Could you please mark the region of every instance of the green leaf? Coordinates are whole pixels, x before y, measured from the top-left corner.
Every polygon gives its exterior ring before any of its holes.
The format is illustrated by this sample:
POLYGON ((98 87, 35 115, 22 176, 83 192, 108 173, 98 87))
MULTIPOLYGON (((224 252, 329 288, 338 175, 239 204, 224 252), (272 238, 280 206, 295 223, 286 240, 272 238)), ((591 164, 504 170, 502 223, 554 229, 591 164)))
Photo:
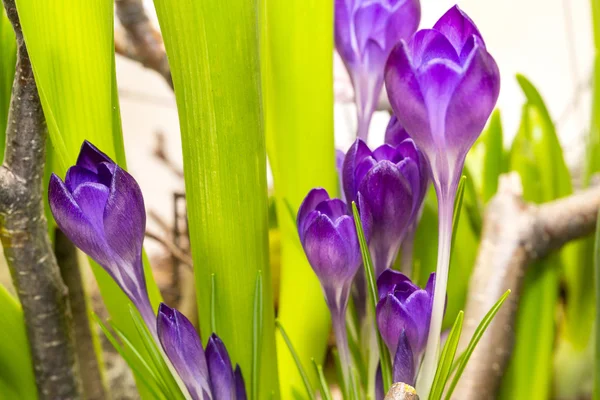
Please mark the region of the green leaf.
MULTIPOLYGON (((15 0, 48 127, 49 137, 53 147, 53 163, 57 174, 63 177, 67 168, 75 163, 82 142, 86 139, 93 143, 124 167, 126 167, 122 143, 119 107, 117 95, 114 60, 114 6, 112 2, 103 0, 92 0, 84 2, 76 0, 58 0, 50 2, 39 2, 35 0, 15 0)), ((106 272, 92 261, 92 269, 95 275, 105 304, 114 322, 118 324, 129 337, 135 337, 135 328, 131 321, 127 305, 130 301, 106 272)), ((144 255, 146 283, 152 304, 156 307, 161 298, 144 255)))
MULTIPOLYGON (((261 4, 261 65, 267 146, 270 165, 272 169, 281 237, 281 272, 278 317, 284 324, 313 385, 316 385, 317 376, 310 367, 312 358, 323 363, 330 329, 330 316, 317 278, 310 266, 299 242, 294 214, 290 220, 284 198, 288 201, 293 210, 297 210, 307 193, 314 187, 324 187, 333 198, 338 194, 338 180, 335 168, 333 72, 333 0, 262 0, 261 4), (302 287, 303 296, 297 296, 297 287, 302 287)), ((278 357, 282 398, 293 397, 294 389, 303 383, 288 352, 280 351, 278 357)), ((278 336, 278 348, 284 348, 282 337, 278 336)))
MULTIPOLYGON (((596 312, 596 321, 600 321, 600 247, 600 211, 599 211, 596 224, 596 228, 594 244, 594 250, 593 254, 594 262, 595 284, 596 300, 595 298, 596 312)), ((600 346, 597 344, 600 343, 600 329, 596 329, 595 332, 596 337, 595 356, 595 368, 594 391, 594 399, 596 400, 600 399, 600 346)))
MULTIPOLYGON (((0 286, 0 325, 3 329, 0 329, 0 383, 18 395, 12 398, 19 399, 33 400, 37 399, 37 392, 29 346, 22 309, 19 303, 6 289, 1 283, 0 286)), ((6 397, 10 393, 7 390, 6 397)))
POLYGON ((253 338, 252 373, 252 399, 258 399, 259 389, 260 365, 259 361, 261 350, 261 345, 263 326, 263 309, 264 311, 263 290, 262 273, 258 270, 256 281, 254 296, 253 321, 253 338))
POLYGON ((329 386, 326 379, 324 375, 322 366, 317 364, 313 357, 312 362, 318 377, 319 381, 321 397, 324 400, 332 400, 332 395, 330 391, 329 386))
POLYGON ((279 320, 276 320, 275 323, 280 332, 283 339, 291 355, 300 374, 305 388, 309 399, 316 400, 315 392, 312 386, 310 381, 294 347, 283 326, 279 320))
POLYGON ((465 185, 467 178, 463 175, 460 180, 457 188, 456 197, 453 214, 453 227, 452 234, 451 245, 454 244, 454 240, 455 240, 458 223, 459 222, 462 209, 462 204, 464 195, 465 185))
MULTIPOLYGON (((169 0, 155 0, 155 6, 171 68, 180 122, 191 245, 193 252, 200 324, 203 338, 210 336, 211 276, 215 272, 215 296, 217 333, 226 345, 233 363, 238 363, 247 374, 252 371, 253 303, 257 272, 262 271, 264 282, 271 282, 268 246, 268 213, 266 156, 261 97, 259 54, 259 0, 178 0, 176 6, 169 0)), ((278 390, 274 324, 273 294, 271 284, 263 286, 263 325, 271 328, 262 330, 260 364, 260 398, 265 399, 278 390)), ((251 393, 250 382, 248 378, 246 390, 251 393)))
POLYGON ((441 354, 440 357, 429 398, 429 400, 437 400, 441 399, 447 381, 449 377, 454 358, 461 334, 464 316, 464 312, 460 311, 449 334, 441 354))
MULTIPOLYGON (((352 208, 354 220, 362 254, 363 264, 368 287, 368 300, 372 315, 376 315, 376 307, 378 300, 376 281, 374 270, 369 249, 365 238, 361 220, 356 204, 352 201, 352 208)), ((392 383, 392 366, 389 353, 378 331, 377 332, 377 340, 383 381, 384 391, 388 390, 392 383)))
POLYGON ((497 108, 493 113, 486 131, 483 136, 485 145, 485 153, 483 163, 482 196, 486 204, 497 191, 500 174, 505 173, 505 152, 503 144, 503 130, 500 112, 497 108))
POLYGON ((16 57, 16 44, 14 31, 7 17, 4 7, 0 7, 0 99, 0 160, 2 160, 4 152, 6 127, 12 89, 13 80, 15 71, 16 57))
MULTIPOLYGON (((471 356, 479 341, 497 313, 504 302, 510 294, 511 290, 507 290, 488 312, 484 317, 476 329, 464 353, 457 359, 458 363, 456 367, 457 368, 450 386, 446 391, 446 400, 450 400, 453 392, 471 356)), ((454 364, 452 369, 454 369, 454 364)))

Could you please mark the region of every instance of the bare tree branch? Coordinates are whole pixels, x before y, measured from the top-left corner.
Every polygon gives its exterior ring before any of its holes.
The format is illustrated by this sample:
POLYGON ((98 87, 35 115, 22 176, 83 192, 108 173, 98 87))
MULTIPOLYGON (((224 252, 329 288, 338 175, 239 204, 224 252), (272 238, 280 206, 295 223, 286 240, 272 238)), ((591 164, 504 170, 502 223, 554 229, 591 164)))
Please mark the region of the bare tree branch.
POLYGON ((16 34, 18 54, 7 127, 4 164, 0 168, 0 236, 14 285, 22 305, 31 352, 39 398, 43 400, 68 399, 78 399, 83 396, 77 366, 70 308, 66 288, 61 278, 48 235, 48 228, 44 214, 42 181, 44 172, 46 132, 44 117, 14 0, 4 0, 4 6, 16 34))
POLYGON ((156 29, 146 14, 142 0, 115 0, 117 15, 125 31, 115 31, 115 48, 117 53, 133 60, 139 62, 147 68, 154 70, 162 75, 173 90, 173 83, 166 53, 160 32, 156 29))
POLYGON ((61 275, 68 289, 69 300, 73 315, 76 349, 80 375, 86 400, 103 400, 109 398, 105 380, 103 376, 103 372, 100 367, 101 363, 98 357, 102 357, 95 349, 93 333, 88 315, 88 303, 78 260, 77 248, 64 234, 60 229, 55 229, 55 253, 61 275))
POLYGON ((191 258, 189 254, 180 249, 177 245, 168 239, 164 238, 159 235, 149 231, 146 231, 145 236, 148 238, 156 241, 164 246, 168 252, 180 262, 184 264, 191 269, 193 268, 193 263, 191 258))
POLYGON ((533 262, 541 259, 570 241, 591 234, 594 230, 600 204, 600 187, 595 187, 556 201, 540 205, 527 204, 523 201, 521 183, 517 174, 502 177, 498 193, 491 201, 486 211, 480 247, 467 298, 465 326, 461 338, 461 348, 465 348, 479 322, 496 301, 509 288, 513 292, 503 305, 477 346, 465 370, 453 397, 462 400, 478 400, 495 398, 514 345, 514 330, 515 318, 527 266, 533 262))

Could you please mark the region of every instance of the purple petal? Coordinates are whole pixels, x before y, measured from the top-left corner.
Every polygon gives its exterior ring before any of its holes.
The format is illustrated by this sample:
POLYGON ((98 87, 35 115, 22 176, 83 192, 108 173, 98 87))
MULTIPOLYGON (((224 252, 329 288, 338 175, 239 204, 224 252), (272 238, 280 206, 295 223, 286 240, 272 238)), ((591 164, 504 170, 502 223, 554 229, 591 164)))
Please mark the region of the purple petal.
POLYGON ((450 100, 445 119, 445 134, 460 158, 465 155, 482 131, 496 103, 500 88, 500 76, 498 68, 492 56, 482 47, 476 47, 471 57, 467 62, 466 69, 450 100))
POLYGON ((385 32, 386 22, 389 15, 389 11, 385 9, 378 2, 372 2, 372 3, 361 6, 357 9, 354 15, 354 24, 356 40, 359 52, 364 55, 368 42, 371 41, 383 51, 385 44, 385 32))
POLYGON ((415 385, 415 360, 408 337, 405 331, 402 332, 399 337, 397 350, 395 352, 393 367, 393 382, 401 382, 413 386, 415 385))
POLYGON ((434 292, 436 275, 435 273, 431 273, 427 283, 425 289, 430 296, 433 297, 434 292))
POLYGON ((304 241, 304 234, 308 226, 306 223, 306 219, 309 214, 314 211, 317 206, 322 202, 329 199, 329 196, 326 190, 322 188, 313 188, 307 195, 301 205, 298 211, 297 218, 297 225, 299 234, 301 241, 304 241))
POLYGON ((209 339, 206 348, 206 356, 212 389, 213 400, 233 400, 236 388, 234 376, 230 359, 225 346, 219 337, 214 333, 209 339))
POLYGON ((479 31, 473 21, 456 5, 449 9, 437 22, 434 26, 433 29, 438 31, 448 38, 456 50, 459 55, 463 47, 467 40, 474 35, 483 42, 483 39, 479 31))
POLYGON ((66 174, 65 180, 65 184, 69 191, 72 192, 80 185, 84 183, 99 183, 99 178, 97 174, 85 168, 76 165, 69 168, 66 174))
POLYGON ((185 316, 175 309, 171 309, 162 302, 159 307, 157 318, 157 330, 159 339, 163 349, 180 377, 186 386, 194 400, 202 400, 205 392, 210 394, 209 374, 206 359, 200 338, 194 327, 191 323, 185 316))
POLYGON ((394 292, 396 286, 403 282, 410 282, 409 278, 403 274, 397 271, 391 269, 387 269, 381 273, 377 280, 377 286, 379 294, 379 300, 394 292))
POLYGON ((373 151, 373 157, 377 162, 385 160, 395 163, 398 156, 399 156, 397 151, 395 147, 387 144, 384 144, 373 151))
POLYGON ((379 363, 376 371, 375 384, 375 400, 384 400, 385 395, 383 381, 381 368, 381 364, 379 363))
POLYGON ((99 234, 104 234, 104 228, 103 215, 109 195, 109 188, 99 183, 90 183, 80 184, 72 194, 73 199, 78 205, 81 211, 99 234))
POLYGON ((335 198, 334 199, 326 200, 318 204, 315 209, 323 214, 327 215, 332 221, 334 221, 343 216, 348 216, 348 208, 345 202, 339 199, 335 198))
POLYGON ((86 140, 82 144, 76 164, 77 166, 85 168, 93 172, 97 172, 97 168, 98 164, 105 162, 109 163, 114 164, 114 163, 107 155, 102 152, 92 144, 86 140))
POLYGON ((358 186, 360 182, 356 181, 355 173, 357 165, 367 157, 371 157, 371 152, 365 142, 360 139, 357 139, 347 152, 346 155, 343 166, 343 185, 346 198, 349 205, 352 201, 356 201, 357 197, 358 186))
POLYGON ((79 248, 103 266, 110 262, 110 249, 107 244, 104 237, 103 231, 99 231, 88 219, 67 188, 60 178, 53 173, 50 178, 48 199, 51 211, 61 231, 79 248))
POLYGON ((392 146, 397 147, 405 140, 410 138, 407 132, 404 128, 399 122, 396 116, 392 115, 386 129, 384 142, 392 146))
MULTIPOLYGON (((107 241, 113 250, 127 263, 134 264, 141 258, 146 222, 146 217, 143 197, 139 186, 133 177, 120 167, 116 167, 110 188, 110 192, 103 215, 104 225, 107 241)), ((139 271, 140 279, 143 279, 143 272, 139 271)))
POLYGON ((401 333, 404 329, 411 343, 418 343, 418 333, 416 325, 411 316, 403 305, 392 294, 388 294, 385 298, 379 301, 376 308, 376 316, 377 324, 380 334, 391 354, 395 353, 401 333))
POLYGON ((353 34, 351 30, 351 19, 352 10, 348 3, 348 0, 335 0, 335 42, 336 48, 345 63, 353 63, 358 55, 352 45, 352 40, 353 34))
POLYGON ((421 9, 419 0, 407 0, 402 2, 401 6, 396 8, 394 12, 389 17, 386 26, 386 37, 385 46, 388 52, 397 43, 401 40, 408 41, 418 28, 421 17, 421 9))
POLYGON ((413 37, 409 43, 410 53, 412 56, 413 65, 417 68, 422 65, 426 64, 432 60, 439 59, 444 59, 460 65, 459 52, 455 49, 450 41, 442 34, 436 30, 424 29, 417 32, 413 37))
POLYGON ((406 43, 400 42, 392 51, 388 59, 385 70, 385 84, 389 100, 395 115, 400 123, 411 136, 419 148, 423 150, 427 148, 433 148, 433 139, 429 124, 429 118, 424 96, 422 92, 408 52, 406 43))
POLYGON ((234 376, 236 388, 236 400, 246 400, 247 398, 244 379, 239 365, 236 365, 234 376))
POLYGON ((424 349, 427 339, 432 309, 432 297, 424 290, 417 290, 408 297, 404 305, 408 313, 413 317, 417 331, 416 341, 412 343, 411 347, 415 353, 419 354, 424 349))
POLYGON ((349 254, 347 245, 344 239, 327 216, 323 215, 319 215, 306 230, 303 245, 307 257, 311 266, 323 285, 329 285, 335 283, 341 284, 352 279, 357 270, 356 266, 350 264, 354 257, 354 254, 349 254))

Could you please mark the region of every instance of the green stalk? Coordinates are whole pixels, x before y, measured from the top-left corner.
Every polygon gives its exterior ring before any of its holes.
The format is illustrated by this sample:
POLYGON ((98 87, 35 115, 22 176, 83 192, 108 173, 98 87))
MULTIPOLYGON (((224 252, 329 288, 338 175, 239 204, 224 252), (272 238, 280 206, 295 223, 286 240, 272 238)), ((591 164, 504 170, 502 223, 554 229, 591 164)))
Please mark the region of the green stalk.
POLYGON ((277 367, 275 351, 273 297, 271 285, 263 285, 263 327, 260 346, 254 347, 253 340, 254 290, 258 271, 262 271, 264 282, 271 282, 268 247, 266 157, 261 98, 258 31, 258 0, 180 0, 175 3, 170 0, 154 0, 171 67, 178 108, 183 147, 184 166, 190 234, 192 244, 202 337, 206 339, 210 336, 211 277, 214 273, 215 320, 218 334, 227 346, 233 363, 239 363, 246 378, 247 390, 250 394, 253 348, 260 348, 259 363, 259 399, 278 397, 277 367))
MULTIPOLYGON (((313 385, 317 385, 317 375, 311 365, 311 357, 319 364, 323 362, 330 325, 330 319, 319 283, 307 261, 299 241, 294 219, 295 213, 309 190, 317 186, 325 187, 333 197, 338 193, 338 186, 335 168, 333 130, 333 0, 262 0, 261 60, 268 152, 274 178, 277 213, 281 235, 281 276, 278 318, 283 324, 313 385), (294 215, 290 217, 287 204, 291 206, 294 215)), ((277 338, 280 379, 282 386, 282 399, 292 398, 294 391, 302 390, 303 383, 280 335, 277 338)))

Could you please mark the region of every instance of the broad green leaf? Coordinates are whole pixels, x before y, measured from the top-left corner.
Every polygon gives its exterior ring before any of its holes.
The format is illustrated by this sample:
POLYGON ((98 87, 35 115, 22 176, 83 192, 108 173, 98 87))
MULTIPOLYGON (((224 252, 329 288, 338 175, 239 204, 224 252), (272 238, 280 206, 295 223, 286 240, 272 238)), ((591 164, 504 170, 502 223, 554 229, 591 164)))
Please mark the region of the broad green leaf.
MULTIPOLYGON (((190 235, 193 254, 201 331, 204 338, 210 337, 211 277, 214 272, 215 320, 218 334, 227 346, 233 363, 238 363, 247 377, 252 372, 253 333, 253 303, 257 272, 262 271, 264 282, 271 282, 268 246, 268 213, 266 157, 260 82, 259 47, 259 0, 180 0, 175 4, 169 0, 154 0, 171 68, 178 109, 181 132, 190 235)), ((264 284, 263 289, 263 325, 269 329, 262 330, 260 362, 259 399, 268 399, 273 391, 277 398, 278 390, 272 286, 264 284)), ((251 379, 247 379, 247 390, 250 394, 251 379)))
MULTIPOLYGON (((365 237, 359 213, 356 204, 352 201, 352 208, 355 225, 360 245, 365 275, 367 282, 368 302, 372 315, 376 315, 376 306, 378 302, 378 296, 375 275, 370 253, 365 237)), ((392 364, 390 359, 390 355, 377 329, 377 338, 384 391, 388 390, 392 383, 392 364)))
POLYGON ((505 157, 505 153, 503 145, 503 130, 500 112, 497 108, 492 115, 485 133, 484 132, 485 154, 483 164, 482 195, 484 201, 486 204, 497 191, 499 178, 500 174, 504 172, 505 157))
POLYGON ((276 319, 276 325, 279 330, 284 341, 293 359, 301 377, 307 394, 309 399, 316 400, 315 392, 313 388, 306 372, 291 341, 284 328, 280 321, 276 319))
MULTIPOLYGON (((15 0, 48 127, 49 135, 53 148, 55 172, 63 177, 67 168, 75 163, 82 142, 86 139, 93 143, 126 168, 122 143, 120 118, 115 79, 113 27, 114 15, 113 3, 105 0, 92 0, 84 2, 73 0, 40 1, 32 0, 15 0)), ((135 327, 131 320, 128 309, 129 300, 104 270, 92 262, 92 268, 97 280, 105 304, 112 318, 128 336, 135 337, 135 327)), ((149 294, 153 305, 157 306, 161 298, 144 255, 145 272, 149 294)))
POLYGON ((511 290, 507 290, 488 312, 477 327, 464 353, 455 360, 456 365, 453 364, 450 371, 451 373, 456 367, 456 373, 455 373, 451 384, 446 391, 446 400, 450 400, 453 392, 470 358, 478 343, 495 316, 506 299, 510 294, 511 290))
POLYGON ((258 398, 259 390, 260 364, 261 342, 263 327, 263 313, 264 307, 262 274, 259 270, 257 274, 254 295, 253 320, 253 342, 251 386, 252 390, 252 399, 258 398))
POLYGON ((0 160, 2 160, 4 152, 6 127, 12 87, 13 79, 15 71, 16 55, 16 44, 14 31, 6 15, 4 7, 0 7, 0 160))
POLYGON ((0 389, 7 388, 6 392, 0 391, 4 395, 8 396, 8 393, 12 392, 18 395, 14 399, 29 399, 33 400, 37 399, 37 391, 35 382, 34 373, 22 310, 20 305, 16 299, 8 292, 4 286, 0 284, 0 326, 0 371, 0 389))
POLYGON ((429 400, 437 400, 441 399, 447 381, 449 377, 462 330, 462 326, 464 318, 464 312, 460 311, 449 334, 439 359, 431 391, 429 396, 429 400))
MULTIPOLYGON (((317 377, 310 365, 313 357, 320 363, 324 361, 326 342, 330 328, 329 315, 318 280, 308 263, 299 241, 295 221, 295 214, 308 191, 317 186, 326 188, 331 196, 335 197, 338 191, 333 132, 333 0, 261 0, 261 66, 268 156, 273 175, 278 217, 281 234, 281 275, 278 317, 285 325, 311 381, 316 384, 317 377), (289 218, 285 200, 291 206, 293 218, 289 218), (302 287, 303 296, 297 296, 297 287, 302 287)), ((289 398, 301 383, 297 370, 287 351, 278 351, 278 357, 282 397, 289 398)), ((280 336, 278 336, 278 348, 285 348, 280 336)))

